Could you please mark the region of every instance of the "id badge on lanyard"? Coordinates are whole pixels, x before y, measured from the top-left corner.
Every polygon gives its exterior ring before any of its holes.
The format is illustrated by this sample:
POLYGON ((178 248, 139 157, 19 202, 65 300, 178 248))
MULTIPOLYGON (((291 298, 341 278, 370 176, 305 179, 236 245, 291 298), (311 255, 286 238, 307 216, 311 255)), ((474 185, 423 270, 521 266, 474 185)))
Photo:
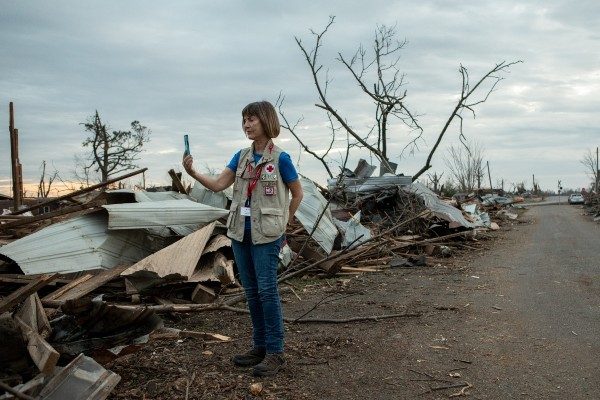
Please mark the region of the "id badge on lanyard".
MULTIPOLYGON (((251 212, 250 201, 252 193, 257 184, 262 170, 262 166, 255 170, 254 176, 251 180, 248 186, 246 203, 244 205, 240 210, 240 214, 245 217, 251 217, 251 212)), ((249 165, 250 169, 251 171, 251 165, 249 165)))
POLYGON ((251 215, 251 208, 246 206, 242 206, 240 212, 242 216, 245 216, 250 217, 251 215))

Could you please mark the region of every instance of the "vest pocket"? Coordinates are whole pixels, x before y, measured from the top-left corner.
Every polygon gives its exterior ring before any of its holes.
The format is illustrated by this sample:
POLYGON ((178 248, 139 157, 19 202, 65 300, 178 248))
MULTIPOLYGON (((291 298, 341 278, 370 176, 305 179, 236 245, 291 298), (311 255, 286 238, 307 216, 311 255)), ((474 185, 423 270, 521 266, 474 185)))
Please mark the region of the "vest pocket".
POLYGON ((284 230, 283 225, 283 210, 276 208, 261 208, 261 218, 260 225, 263 236, 281 236, 284 230))
POLYGON ((233 229, 236 225, 237 217, 238 213, 239 203, 233 202, 232 203, 229 212, 228 218, 227 220, 226 227, 229 229, 233 229))

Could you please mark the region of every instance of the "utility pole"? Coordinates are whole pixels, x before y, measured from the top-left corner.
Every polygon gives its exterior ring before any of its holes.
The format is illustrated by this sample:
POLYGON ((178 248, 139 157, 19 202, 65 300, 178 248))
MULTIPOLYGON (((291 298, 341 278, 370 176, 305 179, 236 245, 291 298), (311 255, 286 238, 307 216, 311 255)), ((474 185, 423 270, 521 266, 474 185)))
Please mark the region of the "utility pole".
POLYGON ((596 195, 598 195, 598 174, 600 173, 600 169, 598 169, 598 146, 596 146, 596 195))
POLYGON ((490 193, 491 195, 493 191, 493 187, 491 177, 490 169, 489 165, 489 161, 486 161, 487 165, 488 175, 490 186, 490 193))
POLYGON ((536 187, 535 182, 535 176, 536 175, 532 174, 532 187, 533 185, 532 191, 534 195, 537 195, 536 187))
POLYGON ((22 173, 21 166, 19 162, 18 151, 18 129, 15 128, 14 119, 14 113, 13 102, 9 102, 9 130, 11 149, 11 162, 12 176, 13 198, 13 212, 18 211, 22 203, 22 173))

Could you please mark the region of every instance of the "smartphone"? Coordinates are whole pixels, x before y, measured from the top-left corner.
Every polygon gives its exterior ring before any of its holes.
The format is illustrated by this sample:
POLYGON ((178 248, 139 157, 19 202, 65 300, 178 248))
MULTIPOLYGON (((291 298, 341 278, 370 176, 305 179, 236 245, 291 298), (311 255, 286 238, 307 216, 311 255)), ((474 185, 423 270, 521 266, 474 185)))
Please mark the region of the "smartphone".
POLYGON ((184 155, 186 156, 191 154, 190 151, 188 135, 186 133, 184 136, 184 147, 185 145, 184 155))

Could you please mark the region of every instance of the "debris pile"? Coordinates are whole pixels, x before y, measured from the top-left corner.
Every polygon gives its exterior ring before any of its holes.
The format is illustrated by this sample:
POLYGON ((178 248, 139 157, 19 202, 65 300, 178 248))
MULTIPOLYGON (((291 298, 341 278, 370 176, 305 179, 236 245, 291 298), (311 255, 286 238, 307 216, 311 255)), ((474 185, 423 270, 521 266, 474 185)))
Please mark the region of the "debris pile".
MULTIPOLYGON (((230 240, 226 235, 225 221, 230 201, 227 194, 210 192, 198 183, 192 188, 185 188, 172 170, 173 190, 159 192, 124 190, 95 191, 109 184, 144 171, 140 170, 105 183, 45 201, 0 217, 0 228, 5 244, 0 247, 0 336, 10 351, 3 351, 0 361, 0 380, 6 393, 2 398, 23 398, 41 396, 59 399, 67 390, 73 399, 105 399, 119 381, 119 377, 99 364, 136 350, 149 341, 182 336, 206 340, 229 341, 226 335, 164 328, 159 313, 198 312, 218 309, 236 311, 233 306, 244 299, 237 277, 230 240), (47 204, 61 204, 53 212, 35 214, 47 204)), ((408 176, 387 174, 371 178, 374 168, 362 160, 354 171, 346 171, 323 188, 306 178, 300 178, 305 196, 286 233, 286 242, 280 253, 280 282, 304 274, 323 276, 355 274, 380 271, 389 268, 413 268, 430 266, 459 248, 472 249, 472 243, 487 231, 497 229, 502 222, 518 219, 518 214, 509 206, 519 200, 499 196, 469 197, 462 201, 443 199, 408 176)))

